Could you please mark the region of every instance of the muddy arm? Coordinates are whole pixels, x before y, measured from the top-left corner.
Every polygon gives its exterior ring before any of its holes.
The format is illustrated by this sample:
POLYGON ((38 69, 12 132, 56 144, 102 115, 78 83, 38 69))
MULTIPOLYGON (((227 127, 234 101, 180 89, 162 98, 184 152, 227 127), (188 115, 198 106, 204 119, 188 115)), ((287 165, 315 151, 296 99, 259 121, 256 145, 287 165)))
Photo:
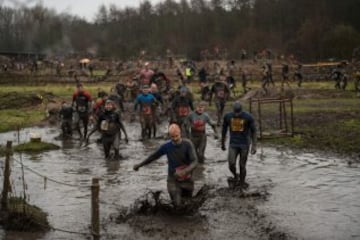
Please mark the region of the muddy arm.
POLYGON ((134 165, 133 169, 136 171, 138 171, 139 168, 148 164, 158 159, 165 154, 164 149, 164 148, 162 145, 158 150, 153 153, 147 158, 145 160, 138 164, 134 165))
POLYGON ((257 130, 256 128, 254 119, 253 118, 250 122, 251 138, 252 141, 251 146, 251 154, 255 154, 257 150, 257 130))
POLYGON ((189 157, 191 162, 189 166, 188 166, 182 170, 177 172, 175 172, 175 176, 181 176, 179 177, 186 175, 190 173, 196 168, 198 164, 198 160, 197 155, 193 144, 190 140, 189 143, 189 157))

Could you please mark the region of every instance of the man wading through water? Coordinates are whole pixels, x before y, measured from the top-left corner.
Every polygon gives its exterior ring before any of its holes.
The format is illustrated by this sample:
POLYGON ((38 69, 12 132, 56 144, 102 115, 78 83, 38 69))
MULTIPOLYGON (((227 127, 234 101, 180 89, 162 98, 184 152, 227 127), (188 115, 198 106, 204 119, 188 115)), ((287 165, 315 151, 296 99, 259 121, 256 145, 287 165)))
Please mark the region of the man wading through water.
POLYGON ((84 90, 83 85, 79 83, 77 86, 77 90, 76 91, 73 95, 72 103, 72 107, 75 108, 78 115, 78 119, 76 123, 76 129, 80 135, 80 139, 86 139, 87 135, 89 119, 90 116, 91 104, 92 99, 90 93, 84 90), (83 135, 80 129, 80 121, 82 122, 84 130, 83 135))
POLYGON ((224 152, 226 149, 225 144, 226 134, 229 127, 230 135, 228 158, 229 168, 234 177, 235 184, 239 184, 241 188, 248 189, 249 184, 245 182, 246 174, 246 166, 250 145, 251 143, 251 154, 256 154, 256 129, 255 122, 251 114, 246 112, 242 111, 242 107, 239 101, 235 101, 233 105, 233 112, 230 112, 225 115, 223 121, 221 144, 221 148, 224 152), (236 175, 236 163, 238 155, 240 155, 239 165, 240 171, 240 175, 236 175))
POLYGON ((194 183, 191 174, 195 167, 197 166, 198 162, 195 150, 193 145, 190 140, 186 139, 182 139, 180 127, 176 124, 171 124, 169 127, 169 135, 171 139, 162 145, 153 153, 141 163, 134 165, 133 169, 136 171, 141 167, 150 163, 160 158, 161 156, 166 155, 168 162, 168 167, 167 188, 171 199, 175 207, 181 206, 182 202, 182 198, 191 198, 193 193, 194 187, 194 183))
POLYGON ((107 159, 112 159, 117 160, 123 157, 119 154, 120 136, 120 130, 124 131, 125 137, 125 141, 128 142, 128 137, 124 126, 121 121, 119 113, 116 110, 115 102, 111 100, 106 100, 104 112, 100 114, 98 119, 97 126, 89 135, 86 141, 88 142, 91 134, 96 130, 100 130, 101 134, 101 143, 102 141, 105 157, 107 159), (114 149, 114 156, 111 156, 111 149, 114 149))
POLYGON ((204 163, 205 156, 204 155, 207 143, 206 126, 206 124, 209 124, 212 128, 214 132, 214 139, 218 139, 217 131, 216 129, 216 125, 205 111, 205 108, 206 102, 199 102, 196 106, 196 110, 189 115, 188 117, 188 121, 190 125, 190 139, 194 145, 198 158, 199 163, 204 163))

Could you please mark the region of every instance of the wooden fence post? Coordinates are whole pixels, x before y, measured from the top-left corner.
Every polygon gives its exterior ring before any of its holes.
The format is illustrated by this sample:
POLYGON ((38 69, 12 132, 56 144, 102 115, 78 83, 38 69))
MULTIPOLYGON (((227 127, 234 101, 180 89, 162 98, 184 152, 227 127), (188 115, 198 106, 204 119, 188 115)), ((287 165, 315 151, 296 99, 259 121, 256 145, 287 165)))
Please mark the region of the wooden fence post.
POLYGON ((91 226, 93 238, 95 240, 99 240, 100 238, 100 225, 99 206, 99 190, 100 192, 99 178, 93 178, 92 181, 91 192, 92 196, 91 205, 91 226))
POLYGON ((12 143, 11 141, 7 141, 6 150, 6 155, 4 173, 4 178, 2 196, 1 203, 1 207, 2 211, 7 211, 8 209, 8 193, 10 190, 10 157, 11 153, 12 143))

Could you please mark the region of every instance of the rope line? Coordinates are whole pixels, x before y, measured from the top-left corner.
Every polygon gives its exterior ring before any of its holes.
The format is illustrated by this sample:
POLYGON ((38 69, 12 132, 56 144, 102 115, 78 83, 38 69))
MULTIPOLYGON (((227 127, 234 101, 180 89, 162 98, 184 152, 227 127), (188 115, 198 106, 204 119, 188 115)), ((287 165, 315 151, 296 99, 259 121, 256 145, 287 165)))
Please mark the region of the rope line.
POLYGON ((86 186, 82 186, 74 184, 62 182, 58 180, 52 178, 42 174, 35 170, 25 165, 21 162, 14 158, 14 161, 24 167, 24 168, 38 176, 43 178, 45 183, 44 184, 44 188, 46 188, 46 182, 49 181, 62 185, 73 187, 82 188, 91 188, 91 185, 86 186))
POLYGON ((92 235, 89 233, 81 232, 66 230, 54 227, 51 226, 50 228, 55 231, 63 232, 66 233, 75 234, 87 236, 92 235))

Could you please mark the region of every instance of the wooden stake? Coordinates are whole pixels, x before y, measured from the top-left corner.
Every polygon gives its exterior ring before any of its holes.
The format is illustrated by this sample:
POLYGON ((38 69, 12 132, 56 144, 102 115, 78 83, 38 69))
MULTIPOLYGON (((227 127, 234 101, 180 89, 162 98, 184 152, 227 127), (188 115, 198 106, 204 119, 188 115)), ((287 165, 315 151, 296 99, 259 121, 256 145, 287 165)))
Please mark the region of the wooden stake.
POLYGON ((4 173, 4 178, 2 196, 1 203, 1 207, 2 211, 7 211, 8 209, 8 193, 10 190, 10 157, 12 145, 12 143, 11 141, 7 141, 6 150, 6 155, 4 173))
POLYGON ((91 206, 91 220, 92 224, 91 226, 93 238, 95 240, 99 240, 100 238, 100 226, 99 207, 99 193, 100 189, 99 180, 98 178, 93 178, 92 181, 91 191, 92 195, 91 206))

